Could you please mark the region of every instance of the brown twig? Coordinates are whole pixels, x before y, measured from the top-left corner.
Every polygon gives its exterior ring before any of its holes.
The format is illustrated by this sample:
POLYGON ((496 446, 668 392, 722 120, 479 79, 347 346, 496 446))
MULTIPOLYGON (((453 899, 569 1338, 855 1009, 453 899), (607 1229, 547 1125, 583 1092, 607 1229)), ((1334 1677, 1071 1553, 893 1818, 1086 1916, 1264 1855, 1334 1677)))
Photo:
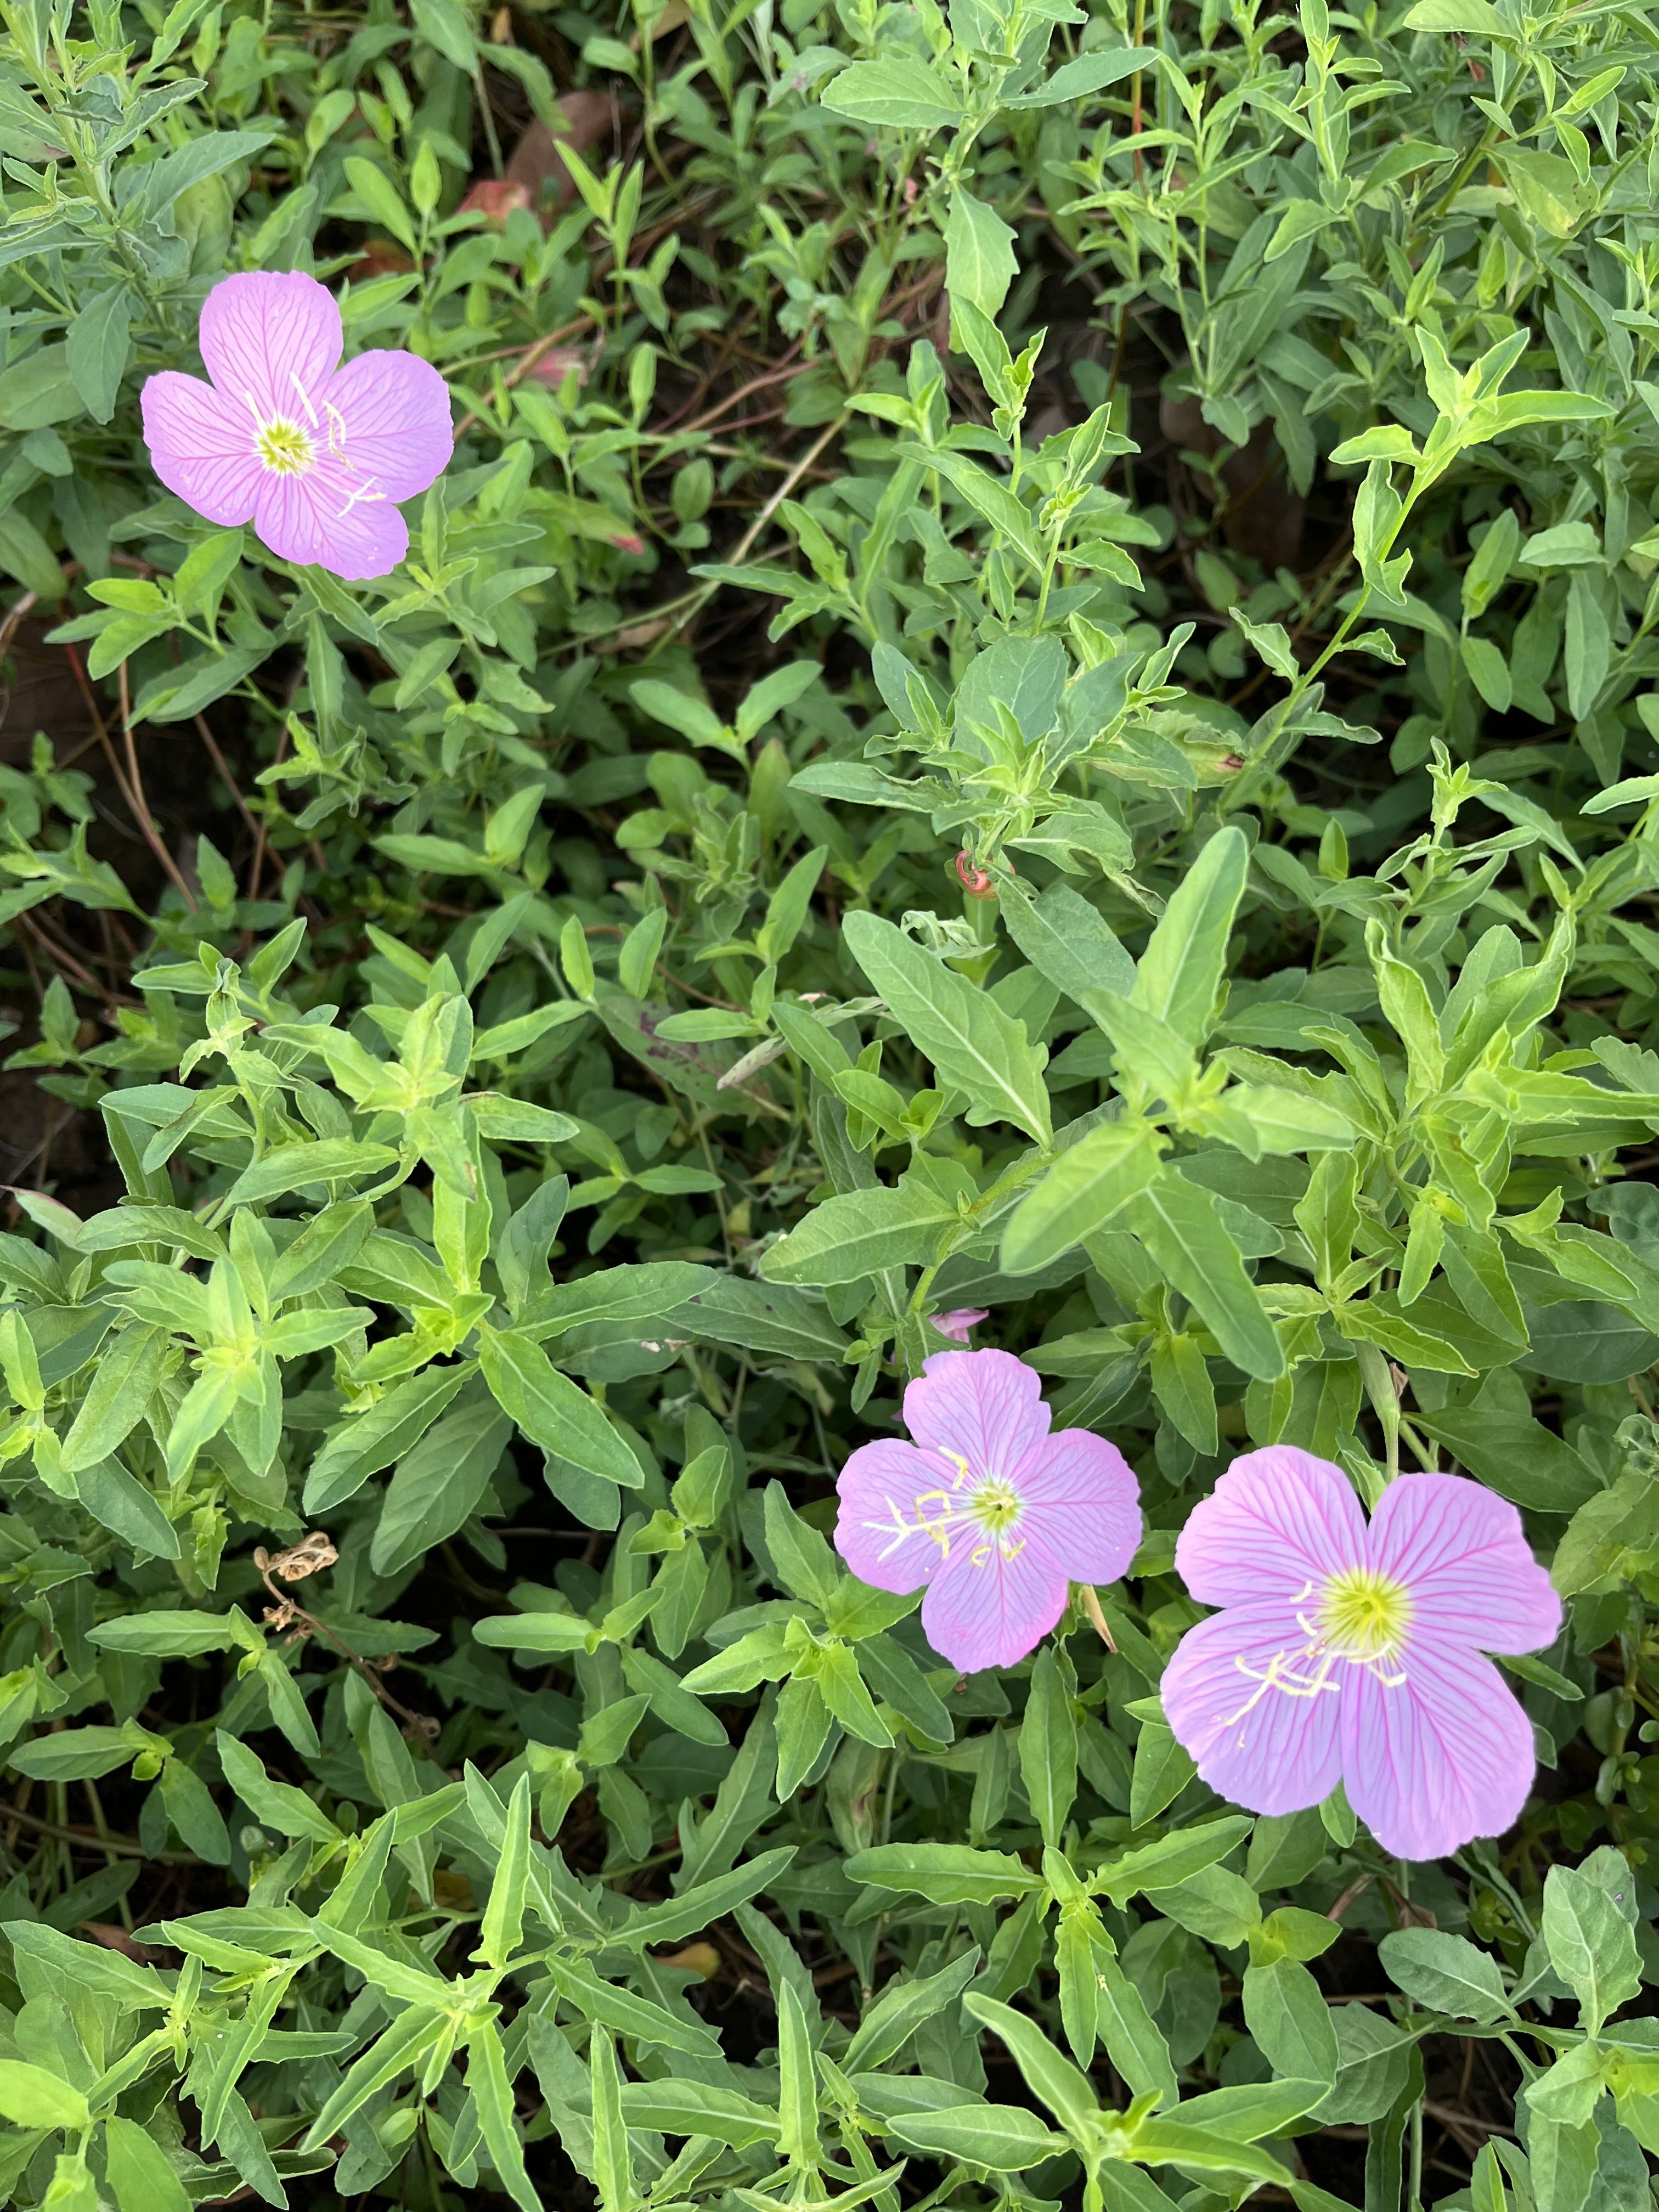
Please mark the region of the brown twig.
MULTIPOLYGON (((43 951, 56 966, 67 971, 83 988, 99 995, 106 1005, 118 1003, 106 985, 100 981, 50 933, 38 914, 27 910, 15 917, 26 931, 38 940, 43 951)), ((137 1004, 136 1000, 125 1003, 137 1004)))
POLYGON ((441 1725, 433 1717, 418 1714, 402 1705, 386 1687, 379 1670, 351 1649, 328 1624, 301 1606, 289 1592, 278 1589, 271 1579, 271 1570, 283 1565, 287 1554, 273 1561, 263 1546, 255 1548, 252 1559, 270 1595, 276 1601, 276 1618, 267 1613, 267 1621, 279 1632, 298 1623, 303 1632, 319 1634, 357 1671, 380 1701, 422 1741, 431 1743, 441 1732, 441 1725))
POLYGON ((20 598, 7 611, 3 620, 0 622, 0 654, 3 654, 9 647, 17 629, 39 603, 39 594, 31 589, 23 592, 20 598))
POLYGON ((1325 1917, 1334 1922, 1339 1922, 1348 1906, 1371 1884, 1375 1878, 1373 1874, 1366 1873, 1355 1880, 1347 1887, 1328 1910, 1325 1917))
POLYGON ((161 864, 188 907, 193 911, 198 904, 188 884, 167 848, 150 810, 139 766, 132 721, 128 662, 124 659, 118 665, 118 683, 121 710, 124 745, 135 816, 161 864))
POLYGON ((1457 2112, 1449 2107, 1425 2101, 1422 2108, 1425 2115, 1454 2130, 1465 2129, 1490 2136, 1502 2136, 1515 2141, 1516 2130, 1507 2124, 1483 2119, 1476 2116, 1457 2112))
MULTIPOLYGON (((510 390, 521 382, 538 361, 554 346, 592 323, 593 318, 583 314, 536 339, 525 348, 518 365, 504 380, 505 386, 510 390)), ((455 427, 453 435, 456 442, 481 419, 477 411, 470 410, 455 427)))
POLYGON ((62 1826, 14 1808, 8 1808, 3 1816, 9 1835, 20 1827, 84 1850, 92 1850, 118 1856, 136 1857, 162 1864, 195 1867, 205 1863, 191 1853, 149 1852, 137 1839, 108 1834, 100 1835, 90 1828, 62 1826))
MULTIPOLYGON (((683 434, 690 435, 707 428, 721 416, 739 405, 757 392, 799 374, 817 364, 796 360, 801 342, 798 340, 774 368, 747 381, 721 402, 684 424, 683 434)), ((680 414, 668 416, 658 428, 664 432, 672 431, 681 420, 680 414)))
POLYGON ((192 718, 205 749, 248 830, 258 838, 260 825, 250 809, 222 752, 203 716, 199 713, 192 718))
POLYGON ((125 660, 119 664, 125 746, 135 781, 130 785, 79 655, 72 644, 65 644, 64 650, 123 799, 147 844, 191 909, 195 910, 197 902, 155 828, 137 774, 136 753, 130 718, 125 660))

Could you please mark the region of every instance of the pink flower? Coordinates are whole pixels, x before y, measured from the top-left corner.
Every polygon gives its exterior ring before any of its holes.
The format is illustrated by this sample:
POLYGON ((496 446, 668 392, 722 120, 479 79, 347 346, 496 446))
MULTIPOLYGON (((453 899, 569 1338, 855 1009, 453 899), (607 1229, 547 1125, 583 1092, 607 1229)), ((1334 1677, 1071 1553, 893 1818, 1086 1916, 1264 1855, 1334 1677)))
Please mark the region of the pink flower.
POLYGON ((921 1624, 934 1650, 963 1672, 1014 1664, 1054 1627, 1065 1607, 1070 1583, 1112 1582, 1124 1574, 1139 1543, 1141 1527, 1137 1479, 1115 1445, 1084 1430, 1050 1433, 1050 1417, 1036 1371, 1007 1352, 986 1350, 937 1354, 905 1391, 902 1416, 915 1443, 881 1439, 856 1449, 841 1472, 836 1547, 856 1576, 878 1588, 903 1594, 926 1585, 921 1624))
POLYGON ((1170 1727, 1216 1792, 1261 1814, 1282 1814, 1320 1803, 1341 1779, 1352 1808, 1386 1850, 1407 1859, 1434 1858, 1509 1828, 1519 1816, 1535 1773, 1532 1724, 1485 1652, 1526 1653, 1551 1644, 1559 1631, 1560 1603, 1526 1542, 1516 1509, 1475 1482, 1441 1474, 1407 1475, 1389 1484, 1368 1528, 1349 1480, 1335 1465, 1284 1445, 1241 1456, 1194 1510, 1178 1540, 1175 1562, 1194 1598, 1225 1608, 1185 1635, 1162 1678, 1163 1705, 1170 1727))
POLYGON ((201 312, 198 343, 212 383, 169 370, 149 377, 141 398, 144 439, 161 481, 206 519, 226 526, 252 521, 260 540, 278 556, 353 580, 386 575, 407 553, 409 534, 396 506, 431 485, 453 452, 448 389, 434 368, 406 351, 369 351, 338 367, 343 337, 338 307, 323 285, 306 274, 252 273, 231 276, 212 289, 201 312))
POLYGON ((931 1326, 939 1334, 965 1346, 969 1342, 972 1328, 988 1318, 988 1310, 951 1310, 932 1316, 931 1326))

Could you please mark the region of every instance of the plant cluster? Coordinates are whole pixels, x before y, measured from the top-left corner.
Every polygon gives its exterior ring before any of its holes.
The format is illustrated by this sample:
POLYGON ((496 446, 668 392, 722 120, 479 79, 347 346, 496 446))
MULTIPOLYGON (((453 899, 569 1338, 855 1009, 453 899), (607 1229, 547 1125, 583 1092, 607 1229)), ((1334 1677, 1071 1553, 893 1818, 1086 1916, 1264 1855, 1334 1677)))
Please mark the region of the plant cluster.
POLYGON ((1231 0, 0 0, 0 978, 11 1037, 0 1287, 0 2196, 43 2212, 172 2212, 219 2200, 667 2212, 1231 2212, 1248 2197, 1304 2212, 1650 2212, 1659 2139, 1659 70, 1650 12, 1625 0, 1421 0, 1370 11, 1231 0), (963 1359, 1022 1376, 1015 1466, 925 1425, 963 1359), (1398 1718, 1433 1637, 1458 1665, 1433 1763, 1340 1732, 1328 1705, 1398 1718), (901 1495, 902 1570, 852 1525, 912 1449, 998 1492, 901 1495), (932 1577, 952 1528, 1027 1599, 997 1638, 932 1577), (296 305, 245 388, 224 319, 251 283, 296 305), (1258 1554, 1238 1501, 1288 1467, 1304 1486, 1258 1554), (1274 1787, 1216 1730, 1292 1716, 1274 1787), (1076 1478, 1039 1557, 1009 1529, 1076 1478))

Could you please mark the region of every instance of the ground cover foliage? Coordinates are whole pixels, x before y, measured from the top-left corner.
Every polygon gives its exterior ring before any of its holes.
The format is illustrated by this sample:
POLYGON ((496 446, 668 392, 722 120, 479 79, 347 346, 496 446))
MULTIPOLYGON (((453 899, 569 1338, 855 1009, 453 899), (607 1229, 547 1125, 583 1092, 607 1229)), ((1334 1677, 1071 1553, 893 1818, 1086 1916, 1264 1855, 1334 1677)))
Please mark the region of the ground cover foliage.
POLYGON ((206 2200, 643 2206, 1073 2206, 1646 2212, 1659 2128, 1654 1895, 1659 1200, 1653 1194, 1659 717, 1655 37, 1641 7, 1433 0, 1359 13, 1119 0, 640 0, 620 17, 564 8, 8 0, 0 60, 0 540, 11 695, 1 778, 15 1198, 3 1277, 0 2173, 17 2204, 159 2212, 206 2200), (1437 1865, 1395 1862, 1333 1801, 1255 1821, 1212 1797, 1161 1717, 1159 1674, 1197 1608, 1172 1572, 1176 1535, 1236 1452, 1279 1440, 1341 1462, 1369 1499, 1397 1467, 1456 1467, 1516 1504, 1569 1607, 1560 1643, 1512 1666, 1540 1759, 1522 1824, 1437 1865), (834 1480, 963 1307, 1041 1371, 1058 1420, 1109 1434, 1137 1469, 1148 1526, 1131 1575, 1030 1657, 963 1680, 833 1554, 834 1480), (137 434, 143 376, 192 368, 201 297, 227 270, 301 268, 337 292, 348 343, 411 348, 448 379, 459 438, 395 575, 365 585, 287 565, 160 491, 137 434), (43 666, 60 713, 20 720, 43 666))

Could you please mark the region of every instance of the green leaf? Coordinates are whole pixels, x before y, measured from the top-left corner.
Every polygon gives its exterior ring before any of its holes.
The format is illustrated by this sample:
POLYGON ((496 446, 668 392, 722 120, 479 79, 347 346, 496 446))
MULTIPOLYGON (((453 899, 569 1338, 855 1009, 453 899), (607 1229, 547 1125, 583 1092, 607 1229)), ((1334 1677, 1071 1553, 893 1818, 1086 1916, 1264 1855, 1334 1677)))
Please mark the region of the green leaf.
MULTIPOLYGON (((1531 147, 1497 146, 1492 154, 1524 215, 1539 228, 1557 240, 1570 237, 1597 202, 1596 185, 1581 183, 1577 170, 1566 157, 1531 147)), ((1497 435, 1501 429, 1541 419, 1580 419, 1550 404, 1577 398, 1580 395, 1556 392, 1505 394, 1475 409, 1474 421, 1486 435, 1497 435)))
POLYGON ((1156 69, 1160 58, 1157 48, 1100 47, 1062 64, 1039 88, 1004 100, 1003 105, 1016 109, 1071 104, 1118 83, 1139 71, 1156 69))
POLYGON ((886 2132, 903 2145, 939 2159, 960 2161, 999 2172, 1019 2172, 1042 2162, 1067 2147, 1066 2138, 1047 2127, 1026 2107, 982 2103, 963 2103, 930 2112, 897 2113, 885 2123, 886 2132))
POLYGON ((841 2063, 847 2073, 880 2068, 894 2058, 924 2023, 934 2016, 946 2017, 979 1966, 979 1954, 970 1948, 939 1972, 912 1979, 896 1975, 866 2008, 841 2063))
POLYGON ((1130 1820, 1133 1827, 1143 1827, 1171 1804, 1196 1774, 1196 1764, 1164 1722, 1154 1719, 1144 1722, 1136 1743, 1131 1783, 1130 1820))
POLYGON ((1243 1993, 1246 2023, 1276 2075, 1298 2083, 1313 2083, 1326 2090, 1334 2083, 1339 2064, 1338 2043, 1328 2006, 1316 1980, 1303 1964, 1284 1957, 1269 1964, 1247 1967, 1243 1978, 1243 1993))
POLYGON ((1042 1077, 1047 1049, 1030 1042, 1023 1024, 1012 1019, 989 995, 930 957, 894 925, 861 910, 847 915, 842 932, 853 955, 911 1040, 933 1064, 941 1082, 963 1091, 969 1101, 969 1122, 975 1127, 1000 1119, 1012 1121, 1040 1143, 1048 1143, 1051 1131, 1048 1096, 1042 1077))
MULTIPOLYGON (((1607 1889, 1580 1870, 1557 1865, 1549 1869, 1545 1882, 1541 1922, 1544 1940, 1552 1968, 1579 2000, 1584 2027, 1594 2036, 1611 2014, 1638 1992, 1644 1977, 1632 1921, 1607 1889)), ((1626 1867, 1624 1888, 1634 1908, 1634 1881, 1626 1867)))
POLYGON ((309 1515, 321 1515, 354 1494, 370 1476, 402 1457, 471 1377, 469 1366, 434 1367, 392 1386, 374 1407, 331 1431, 308 1470, 302 1504, 309 1515))
POLYGON ((412 12, 419 34, 457 69, 470 74, 476 69, 476 46, 468 16, 457 0, 413 0, 412 12))
POLYGON ((0 2115, 18 2127, 79 2131, 90 2125, 90 2113, 85 2095, 69 2082, 34 2064, 0 2058, 0 2115))
POLYGON ((8 1762, 16 1771, 37 1780, 60 1782, 100 1779, 121 1766, 131 1764, 142 1748, 125 1729, 96 1725, 67 1729, 39 1737, 7 1753, 8 1762))
MULTIPOLYGON (((528 2177, 514 2111, 514 2102, 500 2033, 493 2024, 486 2024, 472 2029, 468 2048, 465 2082, 478 2116, 480 2128, 500 2184, 523 2212, 542 2212, 541 2200, 528 2177)), ((434 5, 435 0, 415 0, 416 9, 434 5)))
POLYGON ((970 1990, 963 2000, 966 2010, 1000 2037, 1010 2051, 1027 2084, 1048 2106, 1074 2140, 1087 2142, 1093 2139, 1099 2107, 1087 2077, 1054 2046, 1036 2023, 1002 2002, 970 1990))
POLYGON ((21 433, 69 420, 82 414, 84 404, 70 371, 65 344, 41 346, 7 369, 0 395, 0 427, 21 433))
POLYGON ((1200 2172, 1213 2171, 1243 2174, 1282 2185, 1289 2169, 1267 2153, 1244 2142, 1229 2138, 1206 2126, 1188 2125, 1178 2119, 1152 2118, 1143 2122, 1133 2137, 1133 2155, 1138 2159, 1152 2164, 1173 2164, 1200 2172))
POLYGON ((846 1873, 852 1881, 921 1895, 936 1905, 981 1904, 1034 1893, 1043 1887, 1042 1879, 1010 1854, 943 1844, 902 1844, 878 1846, 854 1853, 846 1861, 846 1873))
POLYGON ((443 2012, 423 2003, 412 2005, 393 2021, 355 2063, 327 2100, 305 2137, 301 2148, 312 2151, 326 2142, 356 2112, 383 2088, 419 2063, 449 2031, 443 2012))
POLYGON ((1056 883, 1035 900, 1018 878, 1000 886, 1000 915, 1016 945, 1039 972, 1087 1010, 1097 992, 1107 991, 1126 997, 1133 991, 1136 965, 1109 926, 1088 901, 1064 883, 1056 883))
POLYGON ((776 2112, 734 2090, 692 2080, 668 2080, 623 2083, 621 2091, 621 2109, 630 2127, 684 2136, 700 2136, 740 2149, 756 2142, 776 2141, 780 2124, 776 2112))
POLYGON ((383 1500, 370 1551, 370 1565, 376 1574, 392 1577, 448 1539, 469 1520, 483 1498, 511 1434, 511 1423, 491 1400, 481 1395, 435 1424, 398 1462, 383 1500))
POLYGON ((1237 1246, 1218 1215, 1212 1195, 1182 1177, 1178 1170, 1168 1168, 1127 1203, 1122 1224, 1141 1239, 1156 1266, 1197 1311, 1229 1359, 1259 1381, 1274 1381, 1286 1370, 1284 1355, 1271 1320, 1246 1270, 1237 1246))
MULTIPOLYGON (((383 168, 362 156, 346 156, 343 165, 347 182, 368 211, 370 221, 383 227, 395 240, 413 254, 419 249, 411 216, 383 168)), ((431 0, 422 0, 422 5, 431 5, 431 0)))
MULTIPOLYGON (((816 2171, 823 2164, 823 2148, 817 2124, 818 2088, 807 2008, 793 1974, 778 1974, 774 1969, 774 1986, 777 2014, 780 2081, 778 2155, 796 2167, 816 2171)), ((806 1985, 813 2021, 820 2021, 819 2008, 809 1979, 806 1985)), ((793 1953, 786 1954, 793 1966, 793 1953)))
POLYGON ((1097 1232, 1158 1176, 1167 1141, 1152 1123, 1136 1118, 1102 1123, 1061 1152, 1054 1164, 1016 1207, 1005 1227, 1000 1256, 1003 1267, 1012 1275, 1039 1271, 1097 1232))
POLYGON ((474 1639, 488 1647, 550 1654, 586 1650, 598 1633, 586 1617, 562 1611, 537 1610, 522 1613, 486 1616, 472 1622, 474 1639))
POLYGON ((946 251, 946 289, 952 301, 965 301, 993 319, 1000 311, 1018 267, 1014 231, 989 207, 958 181, 952 189, 944 234, 946 251))
POLYGON ((173 1998, 172 1983, 153 1968, 142 1966, 121 1954, 94 1947, 47 1923, 15 1921, 9 1923, 9 1939, 19 1961, 27 1960, 36 1983, 48 1983, 60 1993, 86 1995, 105 2010, 125 2013, 167 2008, 173 1998))
POLYGON ((162 724, 187 720, 238 686, 269 658, 271 647, 268 643, 200 653, 147 682, 133 701, 132 717, 135 723, 147 721, 162 724))
POLYGON ((586 2018, 641 2044, 707 2057, 719 2054, 719 2039, 710 2031, 684 2019, 651 1999, 600 1978, 580 1961, 555 1958, 549 1967, 562 1998, 586 2018))
POLYGON ((1407 27, 1417 31, 1477 36, 1510 35, 1497 9, 1486 0, 1417 0, 1404 18, 1407 27))
POLYGON ((708 1927, 777 1881, 796 1856, 793 1846, 780 1846, 763 1852, 738 1868, 684 1890, 678 1897, 637 1912, 626 1925, 625 1938, 631 1948, 671 1942, 708 1927))
POLYGON ((1659 1548, 1659 1515, 1656 1515, 1653 1480, 1647 1473, 1633 1469, 1620 1476, 1609 1489, 1597 1491, 1577 1509, 1556 1548, 1550 1574, 1555 1587, 1564 1596, 1611 1591, 1647 1564, 1659 1548))
POLYGON ((941 70, 904 49, 895 47, 877 61, 852 64, 830 81, 820 95, 823 106, 861 123, 889 130, 919 130, 929 132, 959 123, 964 112, 962 94, 941 70))
POLYGON ((313 1841, 332 1848, 342 1841, 341 1832, 312 1799, 296 1787, 270 1779, 259 1759, 239 1741, 222 1729, 216 1731, 220 1763, 227 1782, 258 1821, 282 1835, 313 1841))
POLYGON ((143 1417, 161 1376, 169 1349, 165 1332, 132 1323, 116 1333, 102 1352, 86 1395, 63 1442, 63 1464, 67 1471, 77 1472, 108 1458, 143 1417))
MULTIPOLYGON (((1151 1844, 1126 1852, 1100 1866, 1090 1880, 1090 1887, 1120 1906, 1140 1891, 1166 1889, 1196 1875, 1224 1857, 1249 1832, 1252 1823, 1247 1816, 1230 1814, 1194 1826, 1180 1828, 1151 1844)), ((1164 1727, 1164 1723, 1146 1720, 1142 1729, 1164 1727)))
POLYGON ((292 1192, 380 1174, 398 1163, 398 1153, 387 1146, 340 1138, 280 1146, 243 1171, 227 1194, 227 1205, 263 1204, 292 1192))
POLYGON ((1057 1848, 1076 1796, 1078 1768, 1078 1729, 1071 1701, 1052 1645, 1044 1645, 1034 1662, 1028 1699, 1019 1733, 1020 1773, 1046 1844, 1057 1848))
POLYGON ((67 331, 64 352, 69 374, 88 413, 100 424, 111 421, 131 351, 130 327, 132 315, 132 295, 124 281, 94 294, 82 304, 67 331))
POLYGON ((1176 2105, 1179 2098, 1178 2081, 1165 2038, 1154 2020, 1141 1991, 1126 1975, 1111 1945, 1101 1929, 1092 1936, 1089 1965, 1095 1993, 1095 2028, 1109 2059, 1134 2096, 1152 2095, 1161 2106, 1176 2105))
POLYGON ((1512 701, 1512 678, 1510 664, 1498 647, 1489 639, 1465 634, 1461 641, 1462 655, 1465 668, 1482 700, 1497 713, 1508 713, 1512 701))
POLYGON ((88 1639, 99 1648, 119 1651, 143 1653, 163 1658, 195 1656, 238 1647, 258 1648, 261 1638, 239 1610, 225 1615, 188 1609, 138 1611, 91 1628, 88 1639))
POLYGON ((481 1325, 479 1331, 479 1362, 484 1378, 497 1402, 530 1440, 586 1472, 630 1489, 643 1479, 639 1462, 592 1398, 553 1364, 540 1346, 526 1335, 481 1325))
POLYGON ((76 1485, 80 1501, 92 1516, 138 1553, 173 1560, 180 1556, 178 1534, 150 1490, 126 1470, 119 1461, 111 1456, 76 1471, 76 1485))
POLYGON ((1572 1513, 1605 1496, 1590 1467, 1570 1444, 1542 1424, 1503 1404, 1474 1403, 1464 1406, 1448 1405, 1424 1417, 1421 1425, 1429 1437, 1447 1447, 1470 1472, 1503 1496, 1528 1510, 1558 1514, 1572 1513))
POLYGON ((763 1522, 768 1552, 785 1588, 798 1598, 822 1607, 833 1597, 844 1578, 839 1562, 826 1540, 793 1510, 783 1485, 775 1481, 769 1485, 764 1494, 763 1522))
POLYGON ((506 1841, 493 1873, 475 1959, 496 1970, 502 1970, 516 1952, 520 1941, 529 1870, 531 1802, 529 1775, 520 1774, 507 1805, 506 1841))
POLYGON ((825 1200, 763 1255, 761 1272, 767 1281, 823 1287, 853 1282, 895 1267, 926 1265, 934 1257, 941 1235, 959 1224, 959 1211, 929 1183, 911 1176, 892 1188, 878 1187, 825 1200))
POLYGON ((1249 848, 1242 830, 1229 825, 1212 834, 1177 885, 1138 965, 1133 1002, 1158 1018, 1196 1048, 1209 1033, 1225 969, 1227 946, 1248 876, 1249 848))
POLYGON ((190 2200, 179 2176, 158 2142, 135 2122, 112 2112, 106 2120, 106 2152, 107 2180, 119 2212, 190 2212, 190 2200))
POLYGON ((822 1302, 793 1290, 737 1276, 714 1273, 693 1297, 666 1317, 669 1332, 798 1360, 841 1362, 849 1342, 844 1333, 835 1326, 822 1302))
POLYGON ((1487 2024, 1511 2015, 1512 2011, 1496 1960, 1467 1940, 1445 1931, 1415 1928, 1394 1931, 1382 1940, 1379 1956, 1391 1980, 1416 2002, 1437 2012, 1487 2024))
POLYGON ((687 738, 690 742, 729 750, 732 738, 726 726, 705 702, 673 684, 653 679, 634 682, 629 691, 635 704, 657 720, 687 738))

